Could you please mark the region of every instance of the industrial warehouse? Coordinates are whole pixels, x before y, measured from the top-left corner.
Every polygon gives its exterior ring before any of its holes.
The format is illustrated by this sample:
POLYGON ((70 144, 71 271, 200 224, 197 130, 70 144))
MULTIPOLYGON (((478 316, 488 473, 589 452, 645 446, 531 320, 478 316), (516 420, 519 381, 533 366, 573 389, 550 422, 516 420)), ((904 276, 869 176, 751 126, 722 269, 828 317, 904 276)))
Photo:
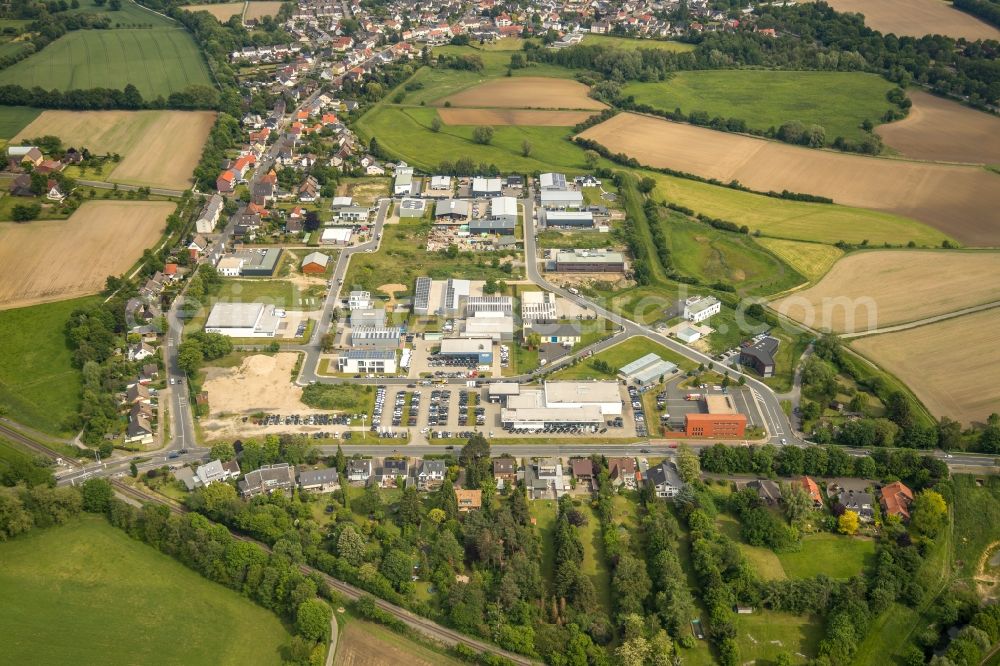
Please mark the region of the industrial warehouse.
POLYGON ((540 388, 523 388, 516 384, 504 383, 489 386, 489 399, 502 405, 500 420, 503 428, 510 430, 537 432, 549 429, 570 427, 593 432, 603 424, 606 418, 620 416, 624 408, 618 383, 605 381, 578 382, 566 381, 549 381, 540 388))

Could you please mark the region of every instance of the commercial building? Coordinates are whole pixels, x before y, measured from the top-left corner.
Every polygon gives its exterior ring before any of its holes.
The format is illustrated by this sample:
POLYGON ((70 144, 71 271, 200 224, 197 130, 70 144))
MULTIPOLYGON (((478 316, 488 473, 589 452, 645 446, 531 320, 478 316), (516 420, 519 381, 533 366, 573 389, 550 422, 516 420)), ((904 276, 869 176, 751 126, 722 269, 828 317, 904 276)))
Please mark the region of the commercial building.
POLYGON ((235 303, 221 302, 214 305, 205 324, 205 331, 209 333, 217 333, 228 336, 240 338, 263 337, 275 337, 281 319, 276 315, 274 306, 257 303, 235 303))
POLYGON ((334 209, 334 218, 342 222, 349 222, 358 223, 367 221, 370 213, 370 208, 361 206, 347 206, 334 209))
POLYGON ((747 420, 746 416, 738 412, 730 395, 710 395, 705 398, 707 413, 691 414, 685 414, 685 431, 688 437, 723 437, 737 439, 745 436, 747 420))
POLYGON ((372 308, 374 304, 370 292, 358 290, 354 290, 349 293, 348 304, 350 310, 361 309, 368 309, 372 308))
POLYGON ((384 308, 358 308, 351 311, 349 317, 349 323, 352 328, 377 327, 385 327, 386 323, 386 312, 384 308))
POLYGON ((329 265, 330 256, 319 252, 313 252, 305 256, 301 264, 301 272, 308 274, 320 274, 325 273, 329 265))
POLYGON ((684 326, 676 331, 675 335, 678 339, 687 344, 693 343, 702 337, 702 334, 697 330, 689 326, 684 326))
POLYGON ((401 334, 400 328, 395 327, 362 327, 358 328, 352 328, 350 335, 350 342, 351 346, 356 348, 379 349, 395 349, 399 347, 401 334))
POLYGON ((721 311, 721 304, 719 300, 712 296, 704 297, 700 296, 689 297, 684 303, 683 314, 684 319, 697 323, 702 321, 721 311))
POLYGON ((352 227, 334 227, 332 228, 327 228, 323 230, 320 239, 320 243, 324 245, 346 245, 350 243, 353 233, 352 227))
POLYGON ((436 202, 434 215, 436 222, 445 221, 446 223, 457 222, 463 222, 468 219, 470 212, 470 205, 467 200, 455 199, 443 199, 436 202))
POLYGON ((224 277, 238 277, 242 268, 243 261, 240 257, 234 256, 224 256, 219 259, 216 265, 216 270, 218 274, 224 277))
POLYGON ((492 296, 471 296, 466 299, 465 308, 466 316, 475 316, 481 313, 488 313, 500 316, 513 316, 513 298, 506 296, 492 296))
POLYGON ((544 191, 549 190, 567 190, 567 179, 564 173, 541 173, 539 179, 540 189, 544 191))
POLYGON ((452 189, 452 176, 442 176, 432 176, 430 180, 430 190, 437 192, 450 192, 452 189))
POLYGON ((557 272, 593 273, 610 272, 624 273, 625 268, 624 255, 620 252, 603 249, 575 249, 558 251, 556 255, 555 268, 557 272))
POLYGON ((676 364, 664 360, 654 353, 650 353, 624 366, 619 370, 619 374, 627 381, 631 381, 640 385, 659 382, 661 378, 672 375, 677 372, 678 368, 676 364))
POLYGON ((554 343, 566 345, 574 345, 579 343, 582 338, 582 333, 580 324, 576 322, 554 322, 550 323, 538 322, 533 322, 530 327, 526 329, 526 334, 532 333, 538 335, 543 343, 554 343))
POLYGON ((576 409, 588 406, 596 406, 600 408, 602 416, 617 416, 622 414, 622 401, 618 383, 614 381, 547 381, 544 385, 545 406, 550 408, 563 409, 576 409))
POLYGON ((426 316, 430 314, 430 301, 431 291, 433 280, 429 277, 417 277, 415 283, 413 303, 413 314, 426 316))
POLYGON ((456 358, 474 359, 477 364, 493 364, 493 340, 489 338, 446 338, 441 341, 440 355, 456 358))
POLYGON ((347 350, 337 358, 337 367, 339 372, 350 373, 395 373, 397 369, 396 350, 363 349, 347 350))
POLYGON ((568 410, 544 407, 530 407, 502 408, 500 418, 502 427, 530 431, 540 431, 550 427, 559 427, 564 426, 595 429, 603 423, 600 407, 589 405, 572 410, 568 410))
POLYGON ((774 375, 775 367, 774 355, 780 343, 779 339, 767 336, 746 347, 741 348, 739 359, 740 364, 751 368, 763 377, 770 377, 774 375))
POLYGON ((410 198, 404 198, 400 203, 398 209, 398 214, 401 219, 420 218, 424 216, 426 209, 426 202, 424 199, 410 198))
POLYGON ((553 321, 557 318, 556 309, 556 295, 550 292, 530 291, 521 294, 521 316, 523 327, 528 328, 533 326, 534 322, 544 322, 553 321))
POLYGON ((497 234, 508 235, 513 234, 516 226, 516 220, 485 218, 474 218, 468 222, 468 229, 469 233, 474 235, 485 234, 497 234))
POLYGON ((543 208, 557 210, 572 208, 582 208, 584 200, 582 192, 575 190, 544 190, 540 192, 540 203, 543 208))
POLYGON ((395 176, 393 189, 395 196, 399 196, 410 195, 413 187, 413 167, 397 167, 395 171, 395 176))
POLYGON ((283 252, 282 248, 256 248, 245 250, 241 250, 219 258, 215 267, 221 276, 232 277, 240 276, 247 277, 269 277, 273 276, 283 252))
POLYGON ((497 315, 489 312, 480 312, 475 315, 466 319, 460 336, 468 338, 488 338, 494 341, 513 340, 514 321, 512 316, 497 315))
POLYGON ((450 278, 445 285, 444 296, 440 314, 448 316, 452 316, 461 313, 462 302, 470 296, 471 290, 471 280, 450 278))
POLYGON ((503 221, 509 223, 509 228, 514 229, 518 218, 518 208, 517 199, 513 197, 501 196, 492 199, 490 203, 490 217, 494 220, 503 221))
POLYGON ((493 178, 479 177, 474 177, 472 180, 471 192, 473 197, 496 197, 501 196, 502 190, 501 179, 497 177, 493 178))
POLYGON ((551 211, 542 210, 540 213, 541 225, 547 228, 578 228, 591 229, 595 226, 593 213, 588 211, 563 211, 559 210, 551 211))

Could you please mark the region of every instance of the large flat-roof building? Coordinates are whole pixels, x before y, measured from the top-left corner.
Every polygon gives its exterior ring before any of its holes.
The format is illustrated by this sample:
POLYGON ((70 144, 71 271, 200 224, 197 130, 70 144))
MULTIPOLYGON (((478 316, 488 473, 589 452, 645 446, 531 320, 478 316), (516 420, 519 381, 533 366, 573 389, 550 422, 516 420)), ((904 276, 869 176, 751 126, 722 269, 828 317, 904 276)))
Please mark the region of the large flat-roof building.
POLYGON ((664 360, 654 353, 650 353, 624 366, 619 370, 619 374, 627 381, 631 381, 640 385, 659 382, 662 377, 670 376, 677 372, 678 368, 676 364, 664 360))
POLYGON ((276 315, 274 306, 257 303, 233 303, 221 302, 214 305, 205 324, 205 331, 209 333, 217 333, 231 337, 243 338, 264 337, 275 337, 281 319, 276 315))
POLYGON ((452 316, 461 312, 462 305, 463 301, 469 297, 471 293, 471 280, 450 278, 445 285, 445 291, 440 314, 448 316, 452 316))
POLYGON ((582 208, 584 200, 582 192, 575 190, 544 190, 540 192, 540 201, 542 208, 553 210, 558 210, 572 208, 582 208))
POLYGON ((348 373, 395 373, 397 369, 396 354, 395 350, 365 349, 347 350, 337 358, 338 371, 348 373))
POLYGON ((399 347, 401 334, 400 328, 394 327, 360 327, 351 329, 350 338, 350 343, 352 347, 357 348, 380 349, 395 349, 399 347))
POLYGON ((458 199, 441 199, 436 202, 434 216, 436 221, 442 221, 449 223, 466 221, 469 217, 470 211, 470 206, 469 201, 458 199))
POLYGON ((415 285, 413 303, 413 314, 426 316, 430 314, 430 299, 433 280, 429 277, 423 276, 416 278, 415 285))
POLYGON ((521 317, 524 328, 529 328, 536 322, 544 322, 553 321, 557 318, 556 303, 556 295, 550 292, 532 292, 524 292, 521 296, 521 317))
POLYGON ((775 369, 774 355, 780 343, 779 339, 767 336, 749 346, 741 348, 740 352, 739 361, 742 365, 750 367, 763 377, 770 377, 774 375, 775 369))
POLYGON ((494 234, 509 235, 513 234, 516 226, 516 220, 487 218, 474 218, 468 222, 468 230, 472 235, 487 234, 494 234))
POLYGON ((446 338, 441 341, 440 354, 447 357, 474 359, 477 364, 493 364, 493 340, 489 338, 446 338))
POLYGON ((471 191, 473 197, 497 197, 502 195, 502 183, 500 178, 496 177, 474 177, 472 180, 471 191))
POLYGON ((351 328, 376 327, 385 327, 386 323, 386 312, 384 308, 359 308, 350 311, 349 321, 351 328))
POLYGON ((735 439, 744 438, 747 422, 747 416, 739 413, 730 395, 710 395, 705 398, 707 413, 685 414, 685 431, 688 437, 719 437, 735 439))
POLYGON ((540 211, 539 215, 542 226, 548 228, 580 228, 591 229, 595 226, 593 213, 588 211, 569 211, 557 210, 547 211, 543 209, 540 211))
POLYGON ((513 197, 503 196, 492 198, 490 205, 490 215, 493 220, 504 221, 510 224, 509 228, 513 229, 516 224, 518 217, 518 208, 517 199, 513 197))
POLYGON ((540 189, 544 191, 547 190, 567 190, 567 179, 565 175, 566 174, 549 172, 540 174, 539 179, 540 189))
POLYGON ((354 231, 351 227, 332 227, 323 229, 320 238, 321 245, 346 245, 350 243, 354 231))
POLYGON ((542 389, 522 389, 516 393, 507 393, 496 397, 506 404, 501 411, 501 423, 507 428, 537 431, 552 426, 573 426, 595 429, 601 425, 607 416, 616 416, 622 414, 622 401, 617 382, 557 382, 545 382, 542 389))
POLYGON ((471 317, 483 313, 491 313, 500 316, 513 316, 513 298, 508 296, 485 295, 483 296, 471 296, 466 299, 465 308, 466 315, 471 317))
POLYGON ((558 251, 556 255, 555 270, 559 272, 591 273, 614 272, 620 273, 625 271, 624 255, 620 252, 603 249, 575 249, 558 251))
POLYGON ((487 312, 480 312, 474 316, 466 318, 464 327, 461 333, 461 337, 472 338, 488 338, 494 341, 513 340, 514 319, 509 315, 498 315, 487 312))
POLYGON ((721 311, 721 302, 713 296, 696 296, 686 299, 684 306, 683 315, 685 319, 696 323, 704 320, 721 311))
POLYGON ((575 409, 589 405, 599 406, 603 416, 617 416, 622 414, 622 400, 618 383, 614 381, 548 381, 544 383, 545 406, 552 408, 565 409, 575 409))

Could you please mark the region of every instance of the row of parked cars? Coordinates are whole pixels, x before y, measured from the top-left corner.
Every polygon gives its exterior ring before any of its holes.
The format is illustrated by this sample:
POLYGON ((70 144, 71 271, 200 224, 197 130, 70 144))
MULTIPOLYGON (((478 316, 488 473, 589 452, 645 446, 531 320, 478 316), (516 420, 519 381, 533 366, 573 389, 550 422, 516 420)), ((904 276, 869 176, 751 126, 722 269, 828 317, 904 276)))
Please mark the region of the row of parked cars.
POLYGON ((628 386, 629 399, 632 405, 637 437, 647 437, 649 433, 646 420, 646 416, 642 407, 641 394, 635 386, 628 386))
MULTIPOLYGON (((252 420, 255 425, 265 426, 280 425, 349 425, 352 418, 360 418, 360 415, 336 414, 315 414, 303 415, 295 414, 291 415, 267 414, 262 418, 252 420)), ((244 422, 250 418, 245 417, 244 422)))

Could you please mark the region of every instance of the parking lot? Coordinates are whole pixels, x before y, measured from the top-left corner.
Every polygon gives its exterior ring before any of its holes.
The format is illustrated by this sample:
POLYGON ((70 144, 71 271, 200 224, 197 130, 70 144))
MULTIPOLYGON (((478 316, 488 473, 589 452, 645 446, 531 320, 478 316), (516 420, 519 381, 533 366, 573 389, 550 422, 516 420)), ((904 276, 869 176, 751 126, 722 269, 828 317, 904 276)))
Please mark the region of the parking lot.
POLYGON ((716 385, 702 384, 698 389, 682 389, 678 386, 685 377, 676 377, 666 383, 662 399, 657 395, 657 401, 663 404, 664 409, 657 414, 649 417, 657 419, 665 415, 669 415, 667 423, 672 430, 684 430, 685 414, 695 414, 704 412, 704 402, 700 400, 687 400, 685 396, 695 393, 702 395, 720 395, 727 392, 732 398, 738 411, 747 416, 747 427, 760 427, 761 419, 751 391, 745 387, 731 386, 724 391, 721 386, 716 385))

